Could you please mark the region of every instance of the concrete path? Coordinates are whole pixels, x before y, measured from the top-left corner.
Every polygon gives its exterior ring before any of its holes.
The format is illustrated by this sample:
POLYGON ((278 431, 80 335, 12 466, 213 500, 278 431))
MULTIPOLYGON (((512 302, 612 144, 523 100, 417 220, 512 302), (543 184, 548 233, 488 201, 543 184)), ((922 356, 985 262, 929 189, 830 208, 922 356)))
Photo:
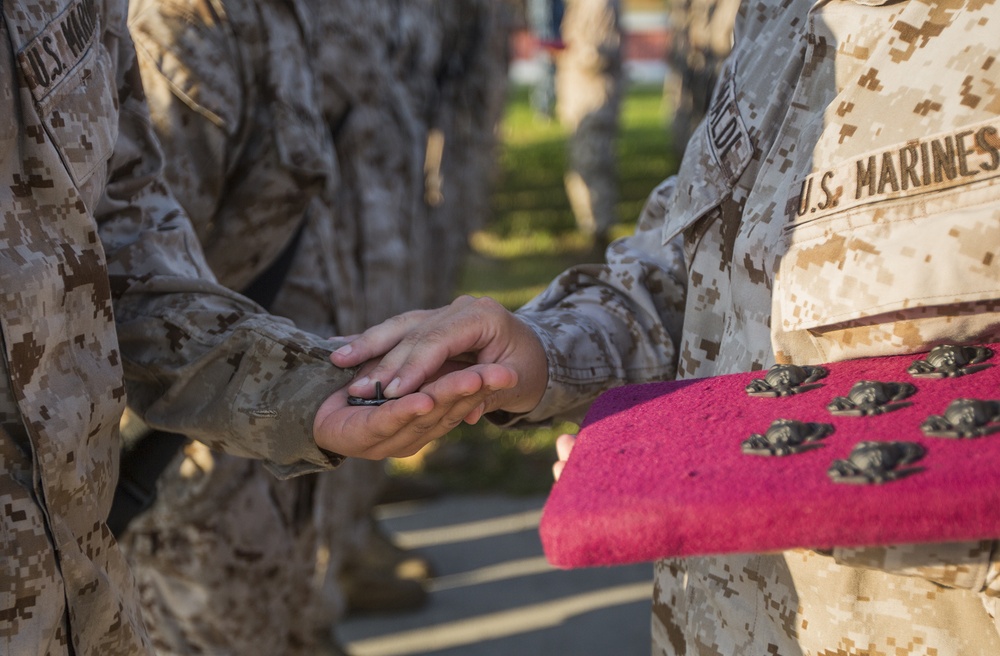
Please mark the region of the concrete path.
POLYGON ((425 502, 382 506, 380 512, 382 525, 404 547, 414 549, 428 557, 436 569, 428 606, 414 613, 349 618, 338 627, 339 638, 353 656, 401 656, 422 655, 445 656, 647 656, 650 652, 649 622, 652 572, 651 564, 566 571, 552 568, 545 560, 536 528, 545 499, 495 496, 459 496, 425 502))

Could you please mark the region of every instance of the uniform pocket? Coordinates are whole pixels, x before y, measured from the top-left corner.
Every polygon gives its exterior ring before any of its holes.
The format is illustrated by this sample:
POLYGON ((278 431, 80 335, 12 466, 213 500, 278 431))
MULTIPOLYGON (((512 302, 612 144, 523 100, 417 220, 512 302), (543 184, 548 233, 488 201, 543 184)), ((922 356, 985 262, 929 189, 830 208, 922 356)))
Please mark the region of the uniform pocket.
POLYGON ((113 105, 116 96, 109 69, 99 56, 94 56, 91 65, 81 71, 78 84, 61 96, 57 102, 45 107, 40 107, 40 114, 47 132, 58 150, 62 160, 78 187, 83 186, 98 168, 106 165, 111 156, 118 135, 117 108, 113 105))
POLYGON ((88 0, 79 0, 68 5, 56 18, 41 29, 18 53, 18 61, 37 106, 39 116, 45 131, 77 186, 83 186, 100 166, 106 165, 112 153, 118 132, 115 84, 109 56, 100 43, 101 25, 93 4, 88 0))
POLYGON ((847 326, 898 322, 913 318, 950 314, 948 306, 972 307, 1000 299, 1000 138, 995 121, 952 133, 937 135, 863 156, 831 170, 817 172, 797 186, 798 197, 791 204, 799 209, 784 232, 787 249, 781 261, 775 288, 775 308, 781 332, 810 331, 815 334, 847 326))

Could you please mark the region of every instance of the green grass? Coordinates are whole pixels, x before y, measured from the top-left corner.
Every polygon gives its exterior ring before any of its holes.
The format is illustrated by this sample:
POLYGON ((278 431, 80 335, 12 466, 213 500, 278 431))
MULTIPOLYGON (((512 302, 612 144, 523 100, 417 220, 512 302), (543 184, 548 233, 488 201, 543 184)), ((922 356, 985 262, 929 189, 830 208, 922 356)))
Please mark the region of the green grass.
MULTIPOLYGON (((501 129, 500 177, 493 200, 493 218, 484 230, 472 237, 473 249, 463 273, 459 293, 494 297, 513 311, 544 289, 557 274, 575 264, 600 260, 604 255, 578 231, 562 184, 565 167, 567 130, 557 123, 536 117, 529 105, 527 88, 514 88, 511 94, 501 129)), ((547 491, 551 484, 550 467, 555 458, 553 442, 560 433, 577 429, 572 423, 528 431, 501 429, 483 420, 475 426, 462 426, 413 458, 394 462, 394 469, 402 475, 414 473, 428 474, 452 490, 536 493, 547 491)), ((627 93, 622 109, 618 153, 620 196, 612 238, 630 233, 649 192, 656 184, 676 170, 677 163, 671 148, 667 119, 669 113, 659 86, 633 86, 627 93)))

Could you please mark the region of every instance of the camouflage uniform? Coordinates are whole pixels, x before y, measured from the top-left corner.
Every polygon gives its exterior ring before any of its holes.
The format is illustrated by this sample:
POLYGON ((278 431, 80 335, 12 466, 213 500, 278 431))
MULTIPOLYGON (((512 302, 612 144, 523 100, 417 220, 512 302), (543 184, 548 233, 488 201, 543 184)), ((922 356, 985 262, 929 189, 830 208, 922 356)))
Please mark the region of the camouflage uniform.
MULTIPOLYGON (((765 368, 775 362, 807 364, 920 351, 944 342, 996 342, 1000 334, 1000 72, 996 39, 1000 10, 998 2, 851 2, 808 3, 761 0, 743 3, 737 21, 734 53, 724 68, 706 120, 695 133, 677 176, 652 192, 635 234, 610 246, 607 265, 571 269, 519 313, 536 327, 550 354, 549 385, 541 405, 521 420, 535 421, 563 413, 575 417, 602 389, 628 382, 710 376, 765 368)), ((971 543, 704 557, 657 562, 652 640, 657 654, 999 654, 997 542, 971 543)))
MULTIPOLYGON (((330 206, 337 179, 336 157, 321 107, 310 55, 312 19, 304 3, 285 0, 141 0, 130 3, 130 21, 153 123, 165 151, 165 178, 191 218, 208 260, 221 283, 242 291, 289 247, 296 250, 288 279, 309 279, 316 295, 273 305, 274 311, 315 334, 336 335, 342 318, 348 331, 359 330, 360 292, 350 225, 335 225, 330 206)), ((370 494, 356 499, 369 463, 351 459, 320 484, 315 477, 278 481, 258 462, 211 452, 200 443, 192 443, 171 463, 158 482, 158 498, 152 509, 136 518, 120 541, 136 577, 152 642, 158 653, 315 654, 318 629, 327 628, 342 604, 336 587, 322 590, 327 567, 337 572, 350 543, 358 541, 355 503, 370 503, 370 494)))
POLYGON ((152 653, 127 567, 104 521, 116 480, 119 420, 127 397, 153 427, 192 435, 216 449, 268 460, 274 473, 288 475, 329 468, 338 461, 318 449, 311 434, 315 410, 331 391, 347 382, 348 373, 330 367, 328 343, 300 332, 289 323, 260 314, 258 307, 215 283, 186 216, 161 183, 159 154, 147 115, 133 49, 126 28, 125 1, 47 0, 33 3, 2 3, 0 60, 0 188, 4 235, 0 242, 3 310, 0 314, 4 346, 0 444, 0 500, 4 508, 0 568, 0 651, 16 655, 55 654, 95 655, 152 653))
POLYGON ((556 108, 559 120, 571 130, 568 146, 568 169, 565 176, 566 192, 578 225, 584 232, 602 239, 617 220, 615 208, 618 200, 616 143, 621 101, 624 85, 622 53, 622 31, 620 21, 620 2, 616 0, 567 0, 561 31, 567 48, 557 55, 556 108))
MULTIPOLYGON (((292 265, 271 310, 315 334, 348 334, 408 308, 449 301, 472 215, 486 198, 483 135, 492 137, 499 99, 485 112, 480 99, 502 98, 494 49, 479 49, 498 40, 494 10, 488 3, 468 2, 442 9, 434 3, 413 3, 398 11, 386 3, 267 0, 139 0, 130 6, 130 21, 155 126, 167 155, 166 177, 191 217, 210 263, 222 283, 240 290, 271 264, 304 222, 292 265), (425 149, 434 120, 448 136, 440 166, 446 179, 444 199, 425 203, 425 149), (427 257, 432 244, 445 250, 445 256, 427 257), (490 92, 465 95, 470 86, 490 92)), ((138 578, 153 639, 160 653, 311 653, 317 628, 326 628, 344 608, 337 575, 349 554, 367 553, 372 527, 369 515, 381 486, 383 463, 349 459, 335 475, 278 483, 257 464, 212 454, 195 443, 163 475, 156 507, 135 521, 123 540, 138 578)))

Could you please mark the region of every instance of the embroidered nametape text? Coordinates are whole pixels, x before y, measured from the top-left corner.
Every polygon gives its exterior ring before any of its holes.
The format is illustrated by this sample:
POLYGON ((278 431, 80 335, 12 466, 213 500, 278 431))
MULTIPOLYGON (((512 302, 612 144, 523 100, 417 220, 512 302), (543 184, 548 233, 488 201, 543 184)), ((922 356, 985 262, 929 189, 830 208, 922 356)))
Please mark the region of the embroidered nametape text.
POLYGON ((790 205, 796 209, 791 219, 794 223, 809 221, 866 204, 948 189, 990 178, 1000 175, 1000 120, 994 119, 955 131, 912 140, 900 145, 869 153, 830 169, 814 172, 792 188, 799 196, 790 205))
POLYGON ((97 32, 97 15, 93 0, 77 0, 44 28, 18 55, 20 65, 28 81, 33 96, 39 101, 46 96, 67 73, 71 71, 87 52, 93 43, 97 32))
POLYGON ((708 133, 709 148, 715 161, 725 173, 730 184, 734 183, 742 173, 753 154, 753 146, 748 131, 740 114, 735 95, 735 70, 721 86, 714 97, 705 120, 708 133))

